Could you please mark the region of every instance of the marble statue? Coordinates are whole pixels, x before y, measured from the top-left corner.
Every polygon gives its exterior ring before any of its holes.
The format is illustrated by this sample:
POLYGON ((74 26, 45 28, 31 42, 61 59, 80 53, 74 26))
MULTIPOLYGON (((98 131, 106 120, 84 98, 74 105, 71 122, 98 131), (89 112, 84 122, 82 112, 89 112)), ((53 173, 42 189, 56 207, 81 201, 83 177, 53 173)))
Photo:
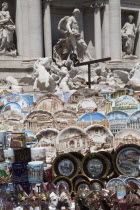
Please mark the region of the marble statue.
POLYGON ((59 67, 53 62, 51 58, 47 57, 45 58, 41 58, 36 61, 34 65, 34 73, 31 77, 31 75, 27 75, 26 79, 29 78, 34 81, 33 88, 34 91, 38 89, 36 88, 39 88, 39 90, 51 92, 51 93, 56 92, 71 92, 75 90, 80 88, 85 87, 85 80, 76 75, 78 70, 73 67, 72 63, 67 62, 62 64, 64 65, 60 67, 59 67))
POLYGON ((17 80, 16 78, 15 80, 15 78, 11 76, 7 76, 6 78, 2 79, 0 79, 0 93, 4 91, 8 91, 10 93, 16 94, 23 93, 23 89, 19 84, 17 80))
POLYGON ((129 78, 128 84, 127 85, 131 87, 131 88, 135 90, 139 90, 140 88, 140 78, 139 80, 140 76, 140 63, 138 62, 133 68, 130 72, 129 76, 128 80, 129 78))
POLYGON ((133 56, 134 54, 134 48, 136 35, 139 29, 139 24, 137 28, 134 22, 133 24, 134 17, 131 15, 129 15, 128 18, 128 22, 125 23, 121 31, 122 38, 123 48, 124 53, 125 51, 125 56, 126 54, 129 58, 131 57, 135 57, 133 56))
POLYGON ((8 7, 8 3, 7 2, 3 2, 5 3, 2 3, 2 11, 0 11, 0 54, 9 55, 15 55, 16 53, 15 46, 13 42, 13 35, 15 30, 15 26, 14 23, 11 18, 9 11, 7 11, 8 7))
POLYGON ((53 77, 52 79, 52 75, 49 72, 50 68, 51 70, 52 59, 47 57, 48 58, 41 58, 36 61, 34 65, 34 71, 35 69, 34 75, 34 79, 35 79, 33 87, 33 90, 35 90, 39 87, 40 90, 46 90, 50 92, 54 92, 55 90, 55 86, 56 86, 53 77))
POLYGON ((72 16, 66 16, 60 20, 59 24, 58 25, 58 29, 61 33, 65 35, 65 37, 64 39, 60 39, 54 47, 53 51, 54 57, 56 61, 59 65, 62 65, 62 61, 65 60, 67 60, 71 53, 73 53, 77 55, 78 59, 82 61, 86 59, 90 60, 94 60, 93 59, 90 55, 87 50, 87 46, 84 40, 81 36, 79 29, 79 23, 78 25, 80 14, 80 10, 78 9, 74 9, 73 12, 72 16))

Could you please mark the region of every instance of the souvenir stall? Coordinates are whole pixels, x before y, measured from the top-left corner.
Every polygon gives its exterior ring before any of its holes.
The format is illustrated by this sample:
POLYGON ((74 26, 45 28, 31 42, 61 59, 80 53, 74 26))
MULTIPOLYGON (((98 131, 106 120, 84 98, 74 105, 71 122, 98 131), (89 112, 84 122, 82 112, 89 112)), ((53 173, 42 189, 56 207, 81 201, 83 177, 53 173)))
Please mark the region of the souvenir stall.
POLYGON ((88 89, 81 89, 68 96, 52 94, 30 95, 23 95, 9 94, 1 98, 1 128, 5 127, 7 130, 0 131, 0 204, 2 209, 75 209, 96 209, 101 207, 103 209, 111 209, 114 204, 116 209, 124 209, 132 206, 139 205, 140 187, 140 172, 139 168, 140 154, 140 138, 138 126, 139 120, 139 103, 134 97, 126 95, 116 99, 111 98, 107 99, 101 94, 96 95, 88 89), (133 113, 129 115, 130 105, 136 109, 133 113), (107 110, 109 99, 112 104, 108 113, 107 110), (24 112, 25 101, 25 97, 27 109, 24 112), (101 100, 104 105, 102 108, 100 105, 101 100), (125 105, 125 112, 121 111, 125 105), (119 105, 115 102, 119 100, 119 105))

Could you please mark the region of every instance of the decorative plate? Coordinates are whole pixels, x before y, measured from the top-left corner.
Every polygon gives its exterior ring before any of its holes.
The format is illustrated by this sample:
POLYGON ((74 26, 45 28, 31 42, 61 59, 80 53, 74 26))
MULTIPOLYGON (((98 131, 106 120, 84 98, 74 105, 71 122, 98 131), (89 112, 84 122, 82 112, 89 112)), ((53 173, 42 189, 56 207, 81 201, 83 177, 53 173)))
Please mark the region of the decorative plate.
POLYGON ((128 177, 130 178, 125 179, 125 182, 126 184, 130 182, 134 182, 139 188, 137 192, 138 192, 139 196, 140 194, 140 181, 137 179, 132 177, 128 177))
POLYGON ((86 190, 86 189, 89 190, 91 189, 90 183, 84 180, 77 182, 74 188, 74 192, 86 190))
POLYGON ((70 193, 72 193, 73 189, 72 183, 69 179, 69 178, 62 176, 58 176, 60 177, 56 177, 53 181, 53 182, 57 187, 58 188, 60 184, 64 184, 66 186, 70 193))
POLYGON ((140 162, 140 146, 133 144, 126 144, 126 145, 119 147, 116 151, 114 155, 114 166, 117 173, 120 174, 127 176, 135 177, 139 177, 140 175, 140 170, 139 166, 140 162))
POLYGON ((104 151, 99 151, 99 153, 105 156, 108 162, 109 171, 108 172, 107 178, 111 178, 114 174, 113 160, 113 155, 108 152, 104 151))
POLYGON ((97 192, 101 191, 104 187, 104 185, 102 181, 98 180, 93 180, 90 182, 91 188, 92 190, 96 192, 97 192))
POLYGON ((73 185, 74 185, 78 182, 81 181, 85 181, 89 182, 89 179, 85 176, 81 174, 77 174, 79 175, 74 176, 72 180, 73 185))
POLYGON ((117 193, 118 200, 119 199, 123 199, 126 194, 125 183, 124 181, 118 178, 113 178, 115 179, 112 179, 107 183, 106 188, 112 190, 112 191, 116 191, 117 193))
POLYGON ((85 156, 78 152, 71 152, 69 153, 77 159, 77 161, 79 168, 79 173, 81 170, 81 164, 84 157, 85 156))
POLYGON ((102 125, 108 128, 110 128, 110 125, 108 119, 103 114, 96 112, 91 112, 87 113, 83 115, 78 119, 78 123, 77 125, 82 128, 85 128, 91 125, 93 125, 97 124, 102 125))
POLYGON ((125 144, 135 144, 140 145, 140 130, 137 129, 127 128, 125 129, 124 129, 117 133, 114 139, 114 148, 116 149, 121 146, 125 144))
POLYGON ((78 163, 76 159, 72 155, 68 154, 62 154, 55 158, 54 162, 53 163, 52 169, 55 176, 65 176, 69 178, 73 178, 72 177, 78 174, 79 170, 78 163))
POLYGON ((126 113, 121 111, 112 111, 114 112, 109 112, 106 116, 109 121, 110 125, 110 129, 113 134, 115 135, 121 130, 127 127, 127 121, 129 117, 130 116, 126 113))
POLYGON ((103 178, 107 176, 109 168, 107 159, 102 154, 96 153, 89 153, 91 154, 87 154, 84 158, 82 162, 82 173, 88 177, 92 179, 98 179, 103 177, 103 178))

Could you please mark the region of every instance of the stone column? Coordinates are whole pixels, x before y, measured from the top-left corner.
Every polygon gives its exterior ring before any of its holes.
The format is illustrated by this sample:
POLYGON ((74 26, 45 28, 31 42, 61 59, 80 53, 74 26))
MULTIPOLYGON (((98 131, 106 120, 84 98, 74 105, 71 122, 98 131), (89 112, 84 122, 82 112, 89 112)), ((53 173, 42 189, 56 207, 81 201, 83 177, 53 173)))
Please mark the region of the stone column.
POLYGON ((122 49, 121 34, 121 9, 120 0, 111 0, 109 1, 110 19, 110 51, 112 60, 120 60, 122 56, 121 57, 122 53, 122 49))
POLYGON ((109 36, 110 36, 109 25, 109 4, 106 4, 104 8, 103 20, 102 27, 102 49, 103 57, 109 57, 110 55, 110 46, 109 39, 110 41, 109 36))
POLYGON ((41 0, 17 0, 16 5, 16 27, 17 43, 17 47, 19 56, 30 58, 35 58, 42 57, 43 55, 43 45, 42 26, 42 9, 41 0))
POLYGON ((45 57, 52 57, 52 38, 51 23, 51 18, 50 3, 53 1, 51 0, 45 0, 44 3, 44 37, 45 53, 45 57))
POLYGON ((96 59, 102 58, 102 51, 101 36, 101 19, 100 8, 96 7, 94 10, 94 30, 95 34, 94 32, 95 40, 95 47, 96 55, 96 59))

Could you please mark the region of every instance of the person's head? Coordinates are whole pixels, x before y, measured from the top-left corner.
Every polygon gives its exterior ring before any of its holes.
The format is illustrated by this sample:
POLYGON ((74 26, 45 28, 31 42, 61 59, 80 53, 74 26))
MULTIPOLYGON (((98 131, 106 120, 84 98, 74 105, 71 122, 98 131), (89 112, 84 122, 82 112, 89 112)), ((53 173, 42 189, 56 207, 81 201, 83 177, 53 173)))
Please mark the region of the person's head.
POLYGON ((134 19, 134 16, 130 15, 128 17, 129 22, 132 23, 134 19))
POLYGON ((80 13, 80 10, 76 8, 73 10, 73 16, 78 17, 79 17, 80 13))
POLYGON ((2 8, 3 10, 7 10, 8 8, 8 4, 9 3, 6 2, 2 3, 2 8))

